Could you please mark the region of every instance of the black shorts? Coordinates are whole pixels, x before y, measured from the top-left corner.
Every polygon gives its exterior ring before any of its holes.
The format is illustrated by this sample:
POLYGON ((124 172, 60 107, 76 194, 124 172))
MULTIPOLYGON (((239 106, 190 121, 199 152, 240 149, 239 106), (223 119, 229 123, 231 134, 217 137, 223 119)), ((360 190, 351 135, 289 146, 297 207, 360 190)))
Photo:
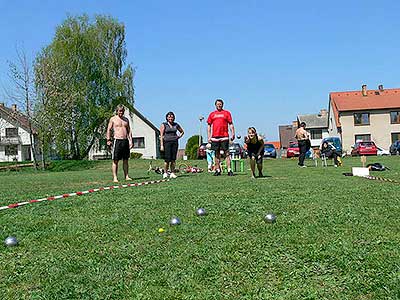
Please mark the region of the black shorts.
POLYGON ((176 161, 177 154, 178 148, 178 141, 166 141, 168 142, 164 142, 164 158, 165 162, 169 162, 176 161))
MULTIPOLYGON (((216 141, 212 140, 211 143, 211 149, 214 150, 218 155, 220 152, 220 150, 222 150, 226 153, 229 154, 228 149, 229 151, 229 138, 225 139, 227 140, 220 141, 216 141)), ((216 137, 217 139, 220 137, 216 137)))
POLYGON ((257 164, 258 164, 262 163, 263 159, 264 152, 263 151, 260 155, 260 158, 258 158, 258 156, 256 152, 252 152, 248 150, 248 157, 251 159, 255 158, 253 159, 255 159, 257 164))
POLYGON ((127 139, 115 139, 113 144, 112 155, 112 159, 115 160, 128 160, 130 156, 129 140, 127 139))

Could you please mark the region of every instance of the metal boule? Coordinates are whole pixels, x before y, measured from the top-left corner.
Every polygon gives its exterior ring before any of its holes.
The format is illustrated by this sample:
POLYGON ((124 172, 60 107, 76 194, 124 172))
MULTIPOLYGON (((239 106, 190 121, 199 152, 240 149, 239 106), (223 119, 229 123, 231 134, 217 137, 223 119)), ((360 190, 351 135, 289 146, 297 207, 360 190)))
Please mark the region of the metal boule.
POLYGON ((196 211, 196 215, 199 216, 203 216, 207 214, 206 210, 203 208, 198 208, 196 211))
POLYGON ((277 218, 275 214, 271 213, 267 213, 265 216, 265 218, 264 218, 266 222, 271 223, 272 223, 276 222, 276 218, 277 218))
POLYGON ((173 217, 172 219, 171 217, 170 224, 172 226, 179 225, 181 224, 181 220, 177 217, 173 217))
POLYGON ((5 246, 11 247, 12 246, 16 246, 18 245, 18 241, 16 237, 10 236, 11 237, 7 237, 4 241, 5 246))

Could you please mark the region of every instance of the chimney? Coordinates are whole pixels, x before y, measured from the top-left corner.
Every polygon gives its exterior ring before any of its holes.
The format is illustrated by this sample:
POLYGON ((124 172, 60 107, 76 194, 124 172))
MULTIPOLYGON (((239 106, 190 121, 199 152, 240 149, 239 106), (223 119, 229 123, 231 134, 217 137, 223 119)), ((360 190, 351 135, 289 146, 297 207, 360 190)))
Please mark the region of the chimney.
POLYGON ((11 107, 12 111, 15 112, 17 111, 17 105, 16 104, 12 104, 11 107))
POLYGON ((367 86, 368 85, 364 84, 362 86, 362 96, 366 97, 367 95, 367 86))
POLYGON ((377 86, 379 87, 378 88, 379 92, 383 92, 384 90, 383 85, 381 84, 377 86))
POLYGON ((319 114, 317 115, 320 117, 326 117, 327 115, 327 109, 321 109, 319 114))

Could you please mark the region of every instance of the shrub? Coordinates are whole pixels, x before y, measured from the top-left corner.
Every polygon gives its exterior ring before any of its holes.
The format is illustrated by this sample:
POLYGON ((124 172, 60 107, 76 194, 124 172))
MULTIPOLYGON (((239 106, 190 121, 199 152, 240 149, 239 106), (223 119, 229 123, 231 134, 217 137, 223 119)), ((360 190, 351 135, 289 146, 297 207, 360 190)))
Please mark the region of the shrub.
POLYGON ((185 155, 187 155, 189 159, 197 159, 197 151, 199 147, 199 135, 194 135, 188 139, 185 150, 185 155))

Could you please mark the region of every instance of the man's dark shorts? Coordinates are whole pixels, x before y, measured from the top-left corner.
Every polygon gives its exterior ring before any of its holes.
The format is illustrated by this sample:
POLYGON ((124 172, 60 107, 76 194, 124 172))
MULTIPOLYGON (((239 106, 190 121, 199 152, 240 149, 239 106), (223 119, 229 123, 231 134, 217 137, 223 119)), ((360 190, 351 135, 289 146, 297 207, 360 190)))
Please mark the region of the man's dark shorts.
MULTIPOLYGON (((220 153, 220 150, 222 150, 227 154, 229 154, 228 149, 229 151, 229 137, 228 139, 221 141, 216 141, 212 140, 211 143, 211 149, 215 151, 215 153, 220 153)), ((215 137, 215 139, 218 139, 223 137, 215 137)))
POLYGON ((113 144, 112 157, 113 160, 125 160, 129 159, 130 155, 129 140, 127 139, 116 139, 113 144))

